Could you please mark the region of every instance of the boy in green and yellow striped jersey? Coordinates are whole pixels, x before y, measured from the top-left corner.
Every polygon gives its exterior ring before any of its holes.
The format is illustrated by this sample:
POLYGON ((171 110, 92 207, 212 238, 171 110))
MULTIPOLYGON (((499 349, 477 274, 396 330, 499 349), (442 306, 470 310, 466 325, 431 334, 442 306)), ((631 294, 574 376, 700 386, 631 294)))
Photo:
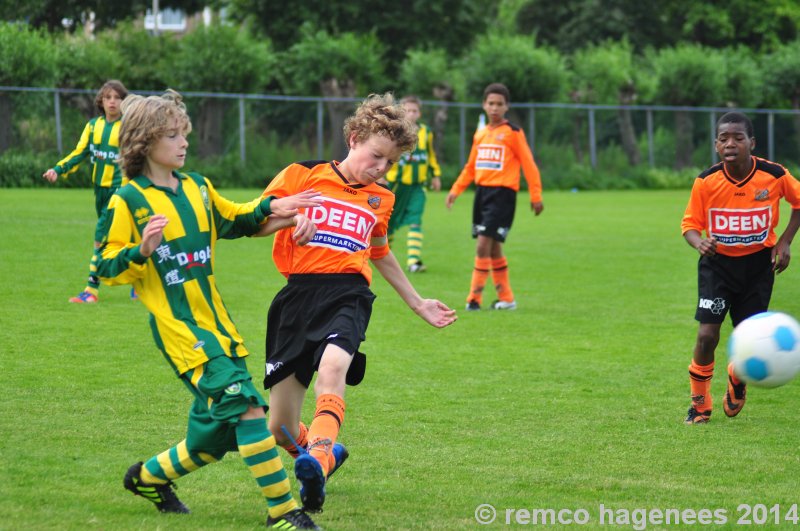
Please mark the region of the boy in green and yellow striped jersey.
MULTIPOLYGON (((95 105, 101 115, 89 121, 86 125, 75 149, 52 168, 43 173, 43 177, 52 183, 60 176, 64 178, 78 170, 81 164, 88 156, 92 165, 92 181, 94 185, 95 207, 98 218, 95 231, 94 249, 99 248, 102 237, 101 229, 109 201, 118 188, 127 182, 118 164, 119 133, 121 113, 121 104, 129 92, 120 81, 110 80, 101 87, 95 98, 95 105)), ((89 275, 86 288, 76 296, 68 300, 73 303, 96 303, 98 299, 99 280, 96 273, 93 254, 89 269, 89 275)))
POLYGON ((213 268, 216 240, 270 234, 280 229, 295 226, 292 237, 301 246, 314 237, 315 225, 297 209, 317 206, 321 201, 313 190, 278 199, 272 196, 240 205, 221 197, 208 179, 198 174, 177 172, 184 164, 191 124, 180 96, 171 90, 162 96, 131 96, 126 100, 120 136, 121 165, 131 181, 111 198, 104 228, 105 241, 96 255, 98 276, 108 285, 132 283, 149 313, 154 340, 177 375, 194 397, 185 439, 176 445, 129 468, 124 478, 124 488, 153 502, 161 512, 185 513, 190 512, 171 489, 172 481, 222 458, 228 451, 238 451, 253 474, 268 506, 267 527, 286 529, 318 529, 305 512, 298 508, 265 416, 266 402, 253 384, 245 362, 248 352, 218 292, 213 268))
POLYGON ((390 244, 393 240, 394 234, 400 227, 408 225, 407 248, 407 259, 406 264, 409 272, 415 273, 425 271, 421 258, 423 241, 422 218, 426 200, 425 187, 428 181, 428 174, 431 174, 430 187, 437 192, 441 187, 440 177, 441 171, 435 155, 433 143, 433 134, 426 124, 418 122, 421 114, 421 101, 417 96, 410 95, 402 98, 401 103, 406 112, 406 118, 414 123, 418 124, 417 143, 411 152, 404 153, 386 175, 386 179, 395 195, 395 208, 389 222, 388 233, 390 244))

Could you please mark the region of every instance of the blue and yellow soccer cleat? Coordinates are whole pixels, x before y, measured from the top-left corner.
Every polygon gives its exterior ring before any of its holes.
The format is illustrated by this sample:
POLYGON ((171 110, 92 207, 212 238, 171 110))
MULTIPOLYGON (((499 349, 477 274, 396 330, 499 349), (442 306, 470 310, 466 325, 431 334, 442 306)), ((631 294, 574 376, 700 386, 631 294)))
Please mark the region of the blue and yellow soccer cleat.
POLYGON ((181 513, 185 514, 190 513, 189 509, 178 499, 172 489, 173 483, 169 482, 165 484, 147 484, 141 481, 141 470, 144 463, 138 462, 130 467, 126 473, 123 481, 124 487, 135 495, 140 496, 152 502, 160 512, 169 513, 181 513))
POLYGON ((317 530, 321 530, 302 509, 295 509, 277 518, 268 517, 266 524, 267 528, 286 530, 306 529, 317 530))
MULTIPOLYGON (((307 449, 298 445, 285 426, 281 426, 281 429, 289 440, 292 441, 299 454, 295 461, 295 476, 301 485, 299 490, 301 501, 303 505, 303 510, 310 512, 321 512, 325 499, 325 475, 321 465, 314 457, 309 454, 307 449)), ((329 445, 331 440, 327 440, 329 445)))
POLYGON ((83 291, 76 296, 69 299, 69 303, 76 303, 80 304, 87 303, 98 303, 98 297, 88 291, 83 291))

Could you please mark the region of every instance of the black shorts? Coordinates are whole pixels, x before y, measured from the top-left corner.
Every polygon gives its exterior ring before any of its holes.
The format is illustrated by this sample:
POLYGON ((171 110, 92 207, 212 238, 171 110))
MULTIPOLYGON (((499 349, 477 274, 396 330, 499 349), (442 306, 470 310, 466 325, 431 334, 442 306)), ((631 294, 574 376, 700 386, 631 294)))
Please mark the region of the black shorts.
POLYGON ((701 257, 698 264, 698 305, 694 319, 705 324, 721 324, 729 311, 734 327, 747 318, 760 312, 767 311, 771 297, 774 281, 773 265, 771 261, 771 248, 767 248, 752 254, 739 257, 731 257, 719 254, 709 257, 701 257))
POLYGON ((480 235, 489 237, 500 242, 504 242, 511 227, 514 218, 517 192, 510 188, 504 187, 491 187, 477 186, 473 207, 473 214, 472 237, 476 238, 480 235))
POLYGON ((264 384, 265 390, 293 374, 302 385, 308 387, 319 364, 324 349, 331 342, 354 356, 347 374, 347 385, 357 385, 362 380, 365 372, 366 358, 358 349, 365 336, 375 296, 371 291, 365 278, 359 274, 305 274, 301 275, 290 275, 288 283, 274 298, 268 312, 266 340, 266 362, 264 384))

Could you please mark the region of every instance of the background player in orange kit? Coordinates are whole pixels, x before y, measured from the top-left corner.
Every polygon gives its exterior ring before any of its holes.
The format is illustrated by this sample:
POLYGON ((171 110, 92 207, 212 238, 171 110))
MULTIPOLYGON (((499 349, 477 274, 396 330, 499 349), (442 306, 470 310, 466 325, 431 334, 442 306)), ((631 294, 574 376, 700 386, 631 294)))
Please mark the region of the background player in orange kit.
POLYGON ((322 193, 323 204, 305 211, 317 228, 316 234, 306 246, 297 246, 289 231, 280 231, 274 236, 273 257, 279 270, 289 281, 271 303, 267 323, 265 388, 269 389, 270 424, 278 442, 295 457, 295 474, 301 483, 300 496, 305 508, 310 511, 320 510, 325 498, 325 482, 349 455, 337 438, 345 413, 344 386, 360 383, 365 369, 365 356, 358 351, 369 322, 374 296, 369 287, 372 275, 370 261, 413 311, 429 324, 442 328, 456 321, 455 312, 438 300, 423 299, 412 286, 388 246, 387 230, 395 196, 385 187, 377 183, 405 151, 412 149, 417 141, 416 129, 390 94, 369 96, 344 124, 344 135, 350 151, 342 162, 311 161, 292 164, 283 170, 266 188, 264 197, 312 189, 322 193), (301 422, 302 405, 315 370, 318 374, 315 385, 316 409, 313 420, 307 429, 301 422))
MULTIPOLYGON (((789 267, 790 245, 800 225, 800 183, 781 165, 751 155, 755 142, 751 120, 741 113, 731 112, 722 116, 717 123, 716 150, 722 161, 703 172, 695 180, 681 226, 683 235, 687 242, 700 253, 698 268, 698 304, 695 317, 699 324, 692 362, 689 369, 692 402, 685 423, 690 424, 707 423, 712 413, 711 380, 713 375, 715 350, 719 342, 721 324, 729 310, 734 327, 748 317, 767 310, 773 289, 774 275, 789 267), (775 229, 778 224, 781 197, 785 197, 793 209, 789 223, 780 238, 776 238, 775 229)), ((725 415, 735 417, 745 405, 746 384, 740 381, 728 365, 728 385, 723 404, 725 415)))
POLYGON ((521 167, 528 185, 532 210, 538 216, 543 210, 540 175, 522 129, 508 122, 504 117, 509 108, 510 94, 504 84, 492 83, 485 88, 483 96, 483 108, 489 119, 488 125, 475 133, 468 161, 447 195, 446 207, 451 208, 457 197, 474 181, 477 186, 473 208, 472 236, 477 239, 476 255, 470 291, 467 300, 466 310, 480 310, 483 292, 490 270, 497 292, 498 300, 491 304, 493 309, 513 310, 517 307, 508 277, 508 262, 503 252, 503 245, 513 222, 521 167))

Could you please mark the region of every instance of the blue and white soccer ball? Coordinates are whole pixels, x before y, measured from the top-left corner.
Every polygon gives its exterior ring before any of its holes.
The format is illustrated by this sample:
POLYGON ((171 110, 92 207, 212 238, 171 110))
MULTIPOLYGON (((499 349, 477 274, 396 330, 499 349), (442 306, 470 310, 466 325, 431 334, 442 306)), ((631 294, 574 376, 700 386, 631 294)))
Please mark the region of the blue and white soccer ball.
POLYGON ((764 312, 755 315, 741 322, 732 332, 728 345, 728 355, 736 374, 742 381, 760 387, 772 388, 786 384, 800 372, 800 323, 788 314, 777 312, 764 312))

